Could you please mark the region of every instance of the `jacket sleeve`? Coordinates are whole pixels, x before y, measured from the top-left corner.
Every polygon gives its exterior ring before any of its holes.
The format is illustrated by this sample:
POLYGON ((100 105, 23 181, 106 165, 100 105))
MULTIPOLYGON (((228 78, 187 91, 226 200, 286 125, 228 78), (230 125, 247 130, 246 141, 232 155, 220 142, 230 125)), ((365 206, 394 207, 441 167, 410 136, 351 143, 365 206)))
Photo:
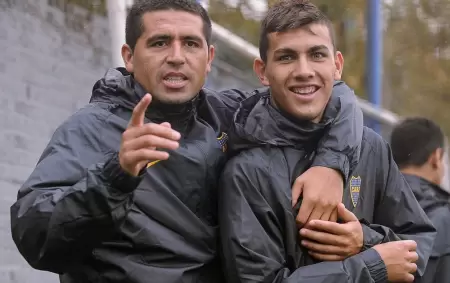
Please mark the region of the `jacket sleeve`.
POLYGON ((383 140, 383 145, 379 147, 378 154, 382 159, 381 164, 375 173, 378 180, 384 180, 384 184, 380 183, 379 185, 384 191, 377 204, 373 222, 377 224, 370 227, 383 236, 382 242, 393 241, 400 239, 405 240, 407 239, 416 241, 419 258, 417 264, 419 277, 424 274, 425 268, 432 249, 434 240, 436 236, 436 230, 416 199, 411 189, 401 173, 393 159, 389 145, 383 140))
POLYGON ((115 227, 125 216, 132 202, 132 192, 139 182, 139 178, 128 175, 122 171, 118 161, 117 154, 105 152, 102 148, 101 130, 104 126, 101 122, 104 117, 83 110, 73 116, 56 130, 31 175, 19 190, 17 200, 11 208, 11 227, 13 239, 20 252, 32 267, 57 273, 65 272, 72 261, 78 261, 99 242, 111 235, 115 227))
POLYGON ((375 224, 371 224, 363 220, 361 224, 362 224, 363 236, 363 251, 371 248, 378 244, 390 242, 399 240, 400 238, 390 229, 381 225, 375 224))
POLYGON ((239 159, 240 154, 227 164, 221 180, 219 206, 219 222, 221 234, 223 252, 222 252, 227 282, 239 283, 262 282, 296 282, 300 283, 343 282, 363 283, 374 282, 385 282, 387 274, 384 264, 378 253, 373 248, 340 262, 325 262, 297 268, 288 268, 284 240, 283 229, 286 224, 284 219, 277 219, 276 213, 283 213, 278 206, 276 211, 268 203, 268 199, 262 194, 260 190, 268 190, 270 174, 264 169, 259 168, 256 162, 247 162, 239 159))
POLYGON ((426 213, 437 230, 437 234, 429 260, 426 267, 426 271, 422 278, 418 278, 415 282, 419 283, 440 282, 450 282, 450 246, 449 242, 450 236, 450 204, 445 200, 436 199, 436 195, 424 198, 420 202, 426 213))
POLYGON ((353 91, 343 81, 339 81, 334 84, 332 95, 325 112, 324 116, 333 120, 327 132, 320 141, 318 145, 317 154, 313 162, 312 166, 321 166, 335 169, 341 172, 344 178, 344 184, 348 180, 349 174, 354 168, 359 161, 363 131, 363 114, 358 104, 356 96, 353 91))

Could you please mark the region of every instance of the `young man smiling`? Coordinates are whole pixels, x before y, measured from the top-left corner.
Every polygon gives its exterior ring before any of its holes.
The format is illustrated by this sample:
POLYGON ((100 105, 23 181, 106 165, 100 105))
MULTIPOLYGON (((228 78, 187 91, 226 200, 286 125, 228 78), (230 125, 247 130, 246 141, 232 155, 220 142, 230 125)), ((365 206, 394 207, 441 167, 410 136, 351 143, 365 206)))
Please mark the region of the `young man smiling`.
POLYGON ((291 187, 297 177, 309 167, 317 151, 317 141, 322 138, 325 130, 333 120, 336 109, 327 105, 335 85, 340 83, 344 60, 342 54, 336 50, 332 24, 313 4, 305 0, 286 0, 271 6, 261 25, 260 50, 261 58, 254 61, 254 69, 261 81, 269 90, 244 100, 234 117, 234 124, 230 131, 230 149, 235 156, 227 163, 221 179, 219 194, 219 221, 224 256, 225 274, 229 283, 250 282, 300 282, 305 283, 328 282, 412 282, 417 268, 419 276, 423 274, 435 236, 435 230, 419 205, 392 158, 389 147, 381 137, 368 128, 364 129, 360 158, 349 182, 350 188, 344 191, 343 205, 338 208, 341 223, 315 220, 302 227, 299 235, 295 218, 298 210, 291 207, 297 203, 298 191, 291 192, 291 187))

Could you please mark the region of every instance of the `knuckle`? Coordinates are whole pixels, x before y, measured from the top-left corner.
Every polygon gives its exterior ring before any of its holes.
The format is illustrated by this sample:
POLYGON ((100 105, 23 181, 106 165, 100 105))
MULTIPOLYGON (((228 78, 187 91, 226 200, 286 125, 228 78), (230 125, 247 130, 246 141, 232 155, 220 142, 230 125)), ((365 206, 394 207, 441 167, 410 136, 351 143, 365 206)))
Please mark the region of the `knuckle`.
POLYGON ((318 196, 314 195, 308 195, 310 196, 306 196, 306 200, 308 201, 316 204, 320 204, 321 206, 322 202, 321 204, 321 200, 318 196))
POLYGON ((156 130, 157 124, 153 123, 149 123, 145 124, 145 125, 148 131, 152 132, 156 130))
POLYGON ((408 260, 406 258, 402 264, 403 271, 404 270, 407 272, 409 272, 410 266, 410 264, 408 260))
POLYGON ((128 143, 124 142, 121 146, 120 151, 119 149, 119 154, 120 154, 125 157, 126 157, 126 156, 129 151, 129 147, 128 143))
POLYGON ((342 198, 343 197, 338 197, 340 198, 333 198, 331 201, 331 206, 336 207, 337 207, 340 202, 341 202, 342 198))
POLYGON ((123 132, 122 135, 122 140, 128 140, 130 133, 130 132, 131 131, 127 130, 123 132))
POLYGON ((296 178, 294 182, 295 185, 302 185, 303 183, 303 178, 300 176, 296 178))
POLYGON ((351 250, 350 247, 346 247, 342 248, 343 255, 344 254, 348 255, 351 254, 351 250))
POLYGON ((346 252, 351 252, 352 248, 352 246, 353 246, 351 241, 348 241, 344 243, 344 245, 346 252))
POLYGON ((336 206, 337 206, 337 201, 332 200, 330 201, 326 201, 324 205, 324 207, 328 208, 332 208, 336 206))
POLYGON ((333 206, 333 201, 332 199, 322 198, 321 198, 317 196, 316 195, 314 199, 321 207, 328 208, 329 208, 333 206))

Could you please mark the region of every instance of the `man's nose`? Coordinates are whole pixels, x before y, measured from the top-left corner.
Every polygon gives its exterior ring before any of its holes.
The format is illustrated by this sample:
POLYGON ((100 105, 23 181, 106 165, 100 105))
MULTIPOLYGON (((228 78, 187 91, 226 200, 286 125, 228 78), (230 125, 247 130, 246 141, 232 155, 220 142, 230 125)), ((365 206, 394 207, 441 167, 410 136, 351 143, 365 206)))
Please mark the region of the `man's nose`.
POLYGON ((167 57, 167 63, 171 64, 172 65, 181 65, 185 63, 185 56, 183 51, 182 44, 179 42, 173 42, 169 50, 169 53, 167 57))
POLYGON ((295 68, 293 72, 294 76, 295 77, 299 79, 306 79, 314 77, 315 72, 313 68, 312 67, 311 63, 306 56, 302 56, 297 60, 295 68))

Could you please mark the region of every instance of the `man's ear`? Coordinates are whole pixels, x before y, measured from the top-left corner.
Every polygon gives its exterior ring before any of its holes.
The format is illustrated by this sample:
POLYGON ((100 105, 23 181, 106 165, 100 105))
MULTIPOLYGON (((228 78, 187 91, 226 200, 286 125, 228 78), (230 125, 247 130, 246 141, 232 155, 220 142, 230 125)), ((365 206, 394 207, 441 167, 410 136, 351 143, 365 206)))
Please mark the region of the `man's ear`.
POLYGON ((254 60, 253 69, 255 73, 258 77, 263 85, 265 86, 269 86, 269 82, 266 76, 265 75, 265 70, 266 66, 263 60, 259 58, 257 58, 254 60))
POLYGON ((343 55, 340 51, 336 51, 335 58, 335 70, 334 79, 337 80, 341 80, 342 76, 343 69, 344 65, 344 59, 343 55))
POLYGON ((437 169, 441 166, 444 156, 444 151, 442 148, 438 148, 431 154, 428 161, 433 169, 437 169))
POLYGON ((207 72, 208 74, 211 70, 212 66, 212 64, 215 54, 215 47, 212 45, 210 45, 208 51, 208 59, 207 72))
POLYGON ((134 66, 133 59, 134 59, 133 52, 130 46, 126 44, 124 44, 121 49, 121 52, 125 67, 128 72, 132 74, 134 70, 134 66))

